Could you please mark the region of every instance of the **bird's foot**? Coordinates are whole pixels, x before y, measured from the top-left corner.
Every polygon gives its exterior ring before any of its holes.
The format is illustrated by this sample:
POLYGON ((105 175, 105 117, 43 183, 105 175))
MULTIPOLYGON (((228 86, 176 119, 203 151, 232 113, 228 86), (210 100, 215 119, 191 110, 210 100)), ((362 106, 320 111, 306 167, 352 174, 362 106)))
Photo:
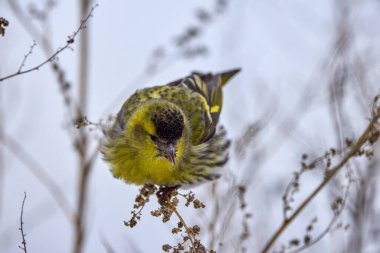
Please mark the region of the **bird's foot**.
POLYGON ((158 201, 161 206, 165 205, 166 201, 171 198, 172 193, 180 187, 180 185, 176 185, 174 186, 160 186, 159 190, 156 193, 158 200, 158 201))

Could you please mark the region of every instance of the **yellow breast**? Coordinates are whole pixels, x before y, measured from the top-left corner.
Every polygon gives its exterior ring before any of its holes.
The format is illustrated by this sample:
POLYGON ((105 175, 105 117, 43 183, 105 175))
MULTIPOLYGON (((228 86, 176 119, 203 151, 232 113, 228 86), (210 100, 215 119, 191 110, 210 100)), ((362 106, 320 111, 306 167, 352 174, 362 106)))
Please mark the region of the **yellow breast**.
POLYGON ((146 158, 146 156, 144 160, 141 156, 141 159, 133 159, 133 158, 126 160, 124 164, 120 164, 117 166, 112 166, 112 172, 114 176, 122 179, 127 182, 139 185, 147 183, 162 185, 170 185, 175 184, 178 179, 177 169, 172 167, 170 162, 164 158, 146 158))

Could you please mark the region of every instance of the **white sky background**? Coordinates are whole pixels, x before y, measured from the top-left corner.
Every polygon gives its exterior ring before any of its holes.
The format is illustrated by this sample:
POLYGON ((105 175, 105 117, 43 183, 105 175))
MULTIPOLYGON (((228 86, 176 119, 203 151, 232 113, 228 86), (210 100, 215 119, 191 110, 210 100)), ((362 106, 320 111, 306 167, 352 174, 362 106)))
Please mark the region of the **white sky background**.
MULTIPOLYGON (((212 10, 216 1, 141 0, 137 1, 100 1, 88 25, 90 32, 90 62, 88 119, 95 121, 117 112, 123 101, 138 88, 165 83, 186 75, 194 70, 217 71, 240 67, 244 70, 225 88, 225 102, 221 121, 226 127, 232 139, 237 139, 248 124, 266 115, 272 105, 276 106, 276 122, 280 122, 294 111, 303 112, 295 109, 303 91, 308 88, 316 92, 307 113, 300 119, 299 127, 265 164, 255 173, 247 199, 250 210, 254 216, 252 220, 252 237, 258 236, 248 244, 250 249, 258 249, 281 221, 281 192, 298 166, 301 154, 311 150, 318 156, 337 144, 329 112, 326 76, 319 74, 324 67, 329 74, 329 66, 323 63, 332 58, 331 45, 335 39, 335 10, 332 1, 267 1, 231 0, 224 14, 216 16, 210 25, 206 25, 196 42, 208 46, 208 56, 189 60, 176 57, 161 71, 149 78, 142 78, 139 83, 133 83, 143 72, 154 49, 161 45, 170 53, 175 51, 173 40, 189 26, 200 23, 195 16, 196 9, 212 10)), ((55 76, 48 65, 39 70, 0 83, 0 102, 1 126, 5 133, 15 138, 41 164, 63 189, 73 205, 75 204, 77 178, 76 159, 65 125, 65 111, 55 76)), ((28 252, 70 252, 72 247, 73 228, 48 191, 18 159, 1 145, 4 169, 0 192, 0 252, 20 252, 19 214, 24 190, 27 194, 24 218, 28 252)), ((155 204, 148 205, 139 224, 133 230, 124 226, 123 221, 129 218, 137 188, 114 179, 103 161, 99 158, 91 174, 87 220, 88 230, 85 252, 106 252, 101 241, 106 240, 118 252, 134 252, 128 242, 132 242, 143 252, 160 252, 162 244, 174 242, 175 238, 170 231, 172 227, 149 215, 155 204)), ((358 37, 354 47, 357 52, 369 52, 371 63, 367 70, 375 92, 379 90, 379 19, 380 3, 375 1, 364 1, 353 8, 353 24, 358 37)), ((11 22, 4 37, 0 37, 0 77, 16 71, 33 40, 16 19, 6 0, 0 2, 0 14, 11 22)), ((50 29, 45 29, 55 48, 64 45, 67 37, 78 27, 78 1, 58 1, 58 5, 50 14, 50 29)), ((75 93, 77 79, 78 40, 72 45, 74 51, 67 50, 58 56, 75 93)), ((349 137, 357 137, 368 121, 356 106, 349 117, 353 127, 349 137)), ((238 162, 233 157, 229 167, 240 179, 244 178, 243 168, 256 169, 250 157, 238 162)), ((46 58, 38 44, 27 61, 25 68, 33 66, 46 58)), ((260 141, 260 146, 276 136, 276 129, 270 125, 260 141)), ((311 218, 318 211, 324 217, 328 203, 311 209, 311 218)), ((312 249, 318 252, 329 244, 330 235, 312 249)), ((182 210, 189 221, 195 220, 196 210, 182 210)), ((24 7, 33 2, 41 7, 44 1, 19 1, 24 7)), ((288 231, 304 231, 304 223, 288 231)), ((199 198, 206 187, 196 189, 199 198)), ((314 177, 309 179, 310 184, 317 182, 314 177)), ((351 97, 356 91, 347 91, 351 97)), ((320 203, 327 202, 326 198, 321 198, 320 203)), ((336 238, 342 239, 343 233, 336 238)))

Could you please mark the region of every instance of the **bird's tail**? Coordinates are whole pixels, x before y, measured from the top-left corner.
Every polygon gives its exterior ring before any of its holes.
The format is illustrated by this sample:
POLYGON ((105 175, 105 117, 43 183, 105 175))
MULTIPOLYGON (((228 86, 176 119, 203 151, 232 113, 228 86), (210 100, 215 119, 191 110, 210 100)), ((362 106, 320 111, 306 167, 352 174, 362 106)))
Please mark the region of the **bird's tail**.
POLYGON ((241 71, 241 68, 238 68, 234 69, 227 71, 215 74, 215 76, 220 76, 221 80, 222 87, 223 86, 234 76, 239 72, 241 71))

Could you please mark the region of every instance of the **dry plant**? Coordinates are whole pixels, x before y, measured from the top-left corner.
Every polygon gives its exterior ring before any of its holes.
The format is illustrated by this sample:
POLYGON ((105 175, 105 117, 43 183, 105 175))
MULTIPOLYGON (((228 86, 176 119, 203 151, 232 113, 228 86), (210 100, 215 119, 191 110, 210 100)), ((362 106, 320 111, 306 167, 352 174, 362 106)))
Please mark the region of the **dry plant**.
MULTIPOLYGON (((350 140, 347 140, 348 150, 342 153, 342 158, 333 167, 331 163, 331 158, 340 153, 333 149, 326 153, 323 157, 309 163, 302 163, 302 167, 300 171, 296 172, 283 197, 284 205, 284 218, 283 222, 270 239, 261 252, 268 252, 279 237, 284 231, 297 217, 319 193, 352 158, 364 156, 371 160, 374 154, 374 145, 378 140, 380 133, 379 123, 380 113, 379 96, 375 96, 373 103, 373 109, 370 122, 367 127, 355 143, 350 140), (317 163, 325 161, 324 179, 307 198, 303 200, 301 204, 295 208, 290 205, 294 194, 299 190, 299 183, 300 177, 304 172, 315 168, 317 163), (288 211, 292 211, 290 215, 287 215, 288 211)), ((300 243, 302 248, 295 251, 298 251, 315 243, 307 234, 303 241, 303 245, 299 241, 293 240, 289 243, 289 247, 282 248, 284 251, 294 246, 299 246, 300 243)), ((344 198, 340 197, 335 199, 331 209, 337 214, 340 213, 344 204, 344 198)), ((310 231, 312 228, 312 223, 307 230, 310 231)), ((329 225, 330 228, 333 225, 329 225)))
POLYGON ((2 17, 0 17, 0 35, 3 36, 5 35, 5 26, 6 28, 9 24, 9 21, 6 19, 2 17))
MULTIPOLYGON (((173 235, 181 234, 181 241, 176 245, 164 244, 161 249, 165 252, 171 252, 175 253, 179 252, 200 253, 214 253, 216 251, 207 249, 197 237, 199 235, 201 228, 197 225, 191 226, 187 225, 186 221, 179 212, 177 208, 180 202, 179 197, 185 200, 187 202, 183 205, 186 207, 193 206, 194 209, 198 209, 206 207, 201 201, 195 198, 195 194, 191 190, 188 194, 183 194, 174 189, 171 194, 159 208, 150 212, 153 217, 161 217, 163 224, 171 220, 173 214, 177 217, 178 221, 177 226, 171 229, 173 235)), ((149 201, 151 196, 156 193, 158 199, 160 199, 160 189, 153 185, 146 184, 140 188, 139 193, 135 199, 134 211, 131 211, 132 216, 129 220, 124 222, 125 226, 132 228, 136 226, 138 222, 141 218, 142 212, 145 206, 149 201)))

